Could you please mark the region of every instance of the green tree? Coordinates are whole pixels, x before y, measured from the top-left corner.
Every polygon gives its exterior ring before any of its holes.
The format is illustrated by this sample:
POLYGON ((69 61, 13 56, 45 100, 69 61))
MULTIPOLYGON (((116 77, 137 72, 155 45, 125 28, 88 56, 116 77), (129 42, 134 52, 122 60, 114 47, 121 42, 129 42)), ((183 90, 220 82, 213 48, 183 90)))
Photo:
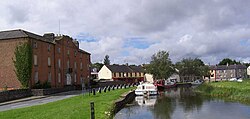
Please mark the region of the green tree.
POLYGON ((28 43, 24 43, 16 47, 15 52, 15 59, 13 59, 14 64, 15 68, 15 72, 18 79, 22 85, 23 88, 28 88, 30 79, 31 78, 32 68, 32 49, 30 44, 28 43))
POLYGON ((92 66, 90 67, 95 68, 99 71, 102 67, 104 64, 100 63, 95 63, 90 65, 92 66))
POLYGON ((154 78, 159 79, 166 79, 168 78, 173 74, 175 70, 174 71, 173 65, 170 58, 169 57, 169 53, 166 51, 159 51, 158 53, 154 54, 151 58, 150 64, 146 65, 146 71, 149 73, 153 74, 154 78))
POLYGON ((104 65, 110 65, 109 55, 106 55, 104 59, 104 65))
POLYGON ((228 65, 241 64, 241 63, 235 60, 233 60, 229 58, 224 58, 223 60, 219 62, 219 65, 227 65, 228 63, 228 65))
POLYGON ((179 75, 182 77, 187 78, 185 79, 181 79, 184 80, 192 80, 196 78, 194 77, 198 77, 207 76, 209 75, 209 67, 205 65, 203 61, 197 58, 194 59, 190 58, 186 58, 188 59, 184 59, 181 61, 176 63, 176 67, 179 71, 179 75))

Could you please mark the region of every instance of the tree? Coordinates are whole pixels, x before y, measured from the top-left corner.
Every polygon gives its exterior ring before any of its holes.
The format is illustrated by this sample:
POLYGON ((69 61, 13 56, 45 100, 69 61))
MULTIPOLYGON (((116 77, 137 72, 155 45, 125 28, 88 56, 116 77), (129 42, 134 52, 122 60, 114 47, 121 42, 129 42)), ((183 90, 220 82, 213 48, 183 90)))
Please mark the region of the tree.
POLYGON ((166 51, 159 51, 158 53, 154 54, 151 58, 150 64, 148 65, 146 65, 146 71, 149 73, 153 74, 154 78, 159 79, 166 79, 170 77, 174 72, 175 71, 173 67, 173 65, 170 58, 169 57, 169 53, 166 51))
POLYGON ((228 64, 229 65, 240 64, 242 63, 235 61, 237 60, 233 60, 229 58, 224 58, 223 60, 219 62, 219 65, 227 65, 228 64))
POLYGON ((186 78, 186 80, 190 80, 191 77, 191 80, 195 79, 195 77, 197 77, 208 76, 209 74, 209 70, 208 66, 205 65, 203 61, 197 58, 193 59, 191 58, 187 58, 189 59, 184 59, 181 61, 176 63, 176 67, 179 71, 179 75, 182 77, 186 78))
POLYGON ((106 55, 104 59, 104 65, 110 65, 109 55, 106 55))
POLYGON ((16 47, 15 52, 15 59, 13 59, 14 64, 15 68, 15 72, 18 79, 22 85, 23 88, 28 88, 30 77, 31 79, 32 67, 32 49, 30 44, 28 43, 24 43, 16 47))
POLYGON ((98 72, 100 70, 104 64, 100 63, 93 63, 95 64, 91 64, 92 69, 93 68, 96 68, 98 72))

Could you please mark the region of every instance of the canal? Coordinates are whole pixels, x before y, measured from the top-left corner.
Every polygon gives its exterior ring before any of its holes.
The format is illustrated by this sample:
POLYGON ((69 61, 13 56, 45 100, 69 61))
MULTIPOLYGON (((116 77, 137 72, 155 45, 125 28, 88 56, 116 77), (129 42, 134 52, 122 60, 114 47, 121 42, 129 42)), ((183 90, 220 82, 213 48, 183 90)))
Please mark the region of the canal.
POLYGON ((114 119, 250 119, 250 105, 246 105, 236 102, 229 102, 219 99, 215 99, 201 96, 193 92, 193 88, 191 87, 185 88, 177 88, 168 90, 160 93, 160 95, 156 96, 145 97, 137 96, 133 102, 121 110, 115 115, 114 119))

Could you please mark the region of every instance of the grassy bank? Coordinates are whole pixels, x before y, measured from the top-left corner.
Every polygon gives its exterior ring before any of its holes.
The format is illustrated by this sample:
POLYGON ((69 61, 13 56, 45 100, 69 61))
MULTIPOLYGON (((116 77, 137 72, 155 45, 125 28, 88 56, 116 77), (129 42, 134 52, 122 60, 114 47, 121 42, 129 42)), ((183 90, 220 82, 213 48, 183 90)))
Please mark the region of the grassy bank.
POLYGON ((197 88, 197 91, 202 93, 203 94, 215 97, 218 97, 226 99, 235 101, 239 101, 241 102, 250 104, 250 80, 245 80, 241 83, 237 82, 227 82, 229 81, 223 82, 215 82, 207 83, 202 85, 197 88))
POLYGON ((96 119, 105 119, 110 117, 104 113, 109 112, 112 108, 115 100, 119 99, 120 95, 131 90, 132 88, 126 88, 128 89, 124 89, 110 90, 112 91, 105 93, 103 91, 100 95, 98 92, 95 96, 86 94, 83 97, 82 95, 62 100, 42 105, 34 106, 25 108, 17 109, 1 112, 0 113, 0 118, 3 119, 89 119, 90 117, 90 103, 92 100, 95 104, 95 115, 96 119))

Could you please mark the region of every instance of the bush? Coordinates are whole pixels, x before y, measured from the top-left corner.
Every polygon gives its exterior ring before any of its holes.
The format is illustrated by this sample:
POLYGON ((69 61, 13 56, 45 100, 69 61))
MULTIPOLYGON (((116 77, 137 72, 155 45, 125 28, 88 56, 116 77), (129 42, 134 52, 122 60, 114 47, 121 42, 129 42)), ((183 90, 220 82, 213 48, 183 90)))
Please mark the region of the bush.
POLYGON ((42 82, 38 81, 33 88, 36 89, 44 89, 51 88, 51 84, 47 81, 44 83, 40 83, 42 82))

